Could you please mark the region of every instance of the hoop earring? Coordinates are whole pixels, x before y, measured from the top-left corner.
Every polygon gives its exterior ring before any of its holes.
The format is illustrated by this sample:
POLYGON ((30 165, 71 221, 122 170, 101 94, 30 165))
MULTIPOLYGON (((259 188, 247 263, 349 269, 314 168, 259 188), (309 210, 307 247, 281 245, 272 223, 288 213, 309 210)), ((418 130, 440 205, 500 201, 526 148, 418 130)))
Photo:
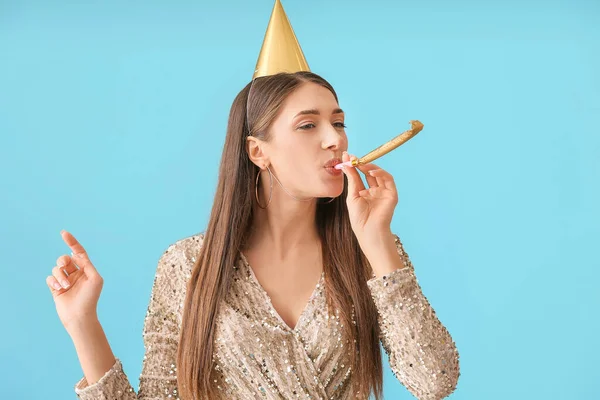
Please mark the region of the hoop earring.
POLYGON ((259 168, 259 171, 256 178, 255 187, 255 194, 257 203, 260 208, 265 209, 267 208, 270 203, 272 198, 273 188, 273 179, 271 173, 269 169, 270 184, 270 188, 269 199, 266 206, 263 207, 260 203, 258 193, 258 182, 261 172, 262 174, 262 169, 259 168))

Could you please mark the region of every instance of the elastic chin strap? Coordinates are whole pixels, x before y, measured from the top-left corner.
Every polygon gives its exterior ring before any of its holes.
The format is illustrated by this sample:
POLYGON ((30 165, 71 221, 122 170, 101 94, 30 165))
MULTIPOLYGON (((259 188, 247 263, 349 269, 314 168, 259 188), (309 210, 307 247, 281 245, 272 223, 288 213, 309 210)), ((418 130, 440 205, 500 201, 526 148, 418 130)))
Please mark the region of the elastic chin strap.
MULTIPOLYGON (((252 92, 256 78, 251 81, 246 102, 246 108, 245 121, 246 129, 248 133, 248 136, 252 136, 251 133, 249 123, 249 100, 252 96, 252 92)), ((283 185, 274 173, 270 169, 267 165, 268 171, 275 180, 287 195, 298 201, 310 201, 319 198, 311 197, 304 199, 299 198, 291 194, 283 185)))
POLYGON ((318 198, 312 197, 311 197, 304 199, 299 198, 293 195, 285 188, 277 177, 273 174, 271 170, 267 167, 267 170, 268 168, 270 174, 272 175, 275 180, 287 195, 298 201, 302 201, 302 202, 306 201, 310 201, 318 198))
POLYGON ((247 97, 246 101, 245 114, 245 124, 247 132, 247 136, 251 136, 250 128, 249 123, 249 100, 252 94, 252 90, 254 86, 254 83, 256 78, 253 78, 250 84, 250 88, 249 88, 247 97))

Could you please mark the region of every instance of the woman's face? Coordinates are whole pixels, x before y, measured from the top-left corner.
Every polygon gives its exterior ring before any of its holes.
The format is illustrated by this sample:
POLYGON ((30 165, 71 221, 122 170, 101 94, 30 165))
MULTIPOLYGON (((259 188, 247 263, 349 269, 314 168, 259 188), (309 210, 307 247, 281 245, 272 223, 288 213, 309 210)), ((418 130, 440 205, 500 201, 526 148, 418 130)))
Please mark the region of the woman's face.
MULTIPOLYGON (((262 143, 265 160, 274 174, 285 188, 296 197, 336 197, 342 193, 344 183, 343 172, 332 167, 341 161, 342 152, 347 150, 348 143, 344 125, 344 115, 333 95, 328 89, 317 84, 309 82, 301 85, 285 100, 279 113, 269 129, 271 140, 267 143, 262 143)), ((268 173, 264 177, 268 186, 268 173)), ((280 185, 274 182, 274 189, 280 185)))

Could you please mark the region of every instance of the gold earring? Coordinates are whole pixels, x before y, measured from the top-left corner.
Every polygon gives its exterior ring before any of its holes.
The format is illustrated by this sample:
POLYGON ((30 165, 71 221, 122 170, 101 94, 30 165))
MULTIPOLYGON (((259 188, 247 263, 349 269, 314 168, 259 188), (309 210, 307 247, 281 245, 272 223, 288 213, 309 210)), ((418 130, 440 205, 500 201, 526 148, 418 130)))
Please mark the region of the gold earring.
POLYGON ((269 199, 266 206, 263 207, 260 203, 258 193, 258 183, 261 172, 262 174, 262 169, 259 168, 259 171, 256 178, 255 187, 255 194, 258 206, 263 209, 266 209, 270 203, 272 198, 273 188, 273 180, 272 175, 270 170, 268 170, 269 172, 270 184, 270 188, 269 199))

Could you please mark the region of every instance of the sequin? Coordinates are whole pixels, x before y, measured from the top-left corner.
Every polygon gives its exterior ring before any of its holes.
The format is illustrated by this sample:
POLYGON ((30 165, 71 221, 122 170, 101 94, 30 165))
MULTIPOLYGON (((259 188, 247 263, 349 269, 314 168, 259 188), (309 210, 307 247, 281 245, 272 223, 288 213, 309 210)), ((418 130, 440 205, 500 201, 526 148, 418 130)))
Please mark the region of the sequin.
MULTIPOLYGON (((351 343, 345 336, 338 309, 331 313, 326 306, 323 275, 294 329, 289 328, 275 311, 267 295, 253 275, 242 253, 234 267, 232 285, 218 312, 211 380, 224 399, 328 399, 335 400, 368 398, 362 394, 350 392, 353 373, 350 367, 351 343)), ((378 312, 382 346, 388 354, 391 369, 399 381, 418 399, 441 399, 454 391, 460 374, 457 349, 448 331, 439 320, 420 288, 410 261, 399 238, 395 236, 398 251, 404 262, 404 267, 378 278, 373 276, 367 283, 378 312)), ((199 234, 178 241, 170 246, 159 259, 144 324, 143 337, 145 348, 138 394, 133 390, 119 358, 99 381, 90 386, 83 377, 75 386, 76 395, 83 400, 128 400, 158 398, 178 399, 176 357, 187 281, 204 237, 199 234)))

